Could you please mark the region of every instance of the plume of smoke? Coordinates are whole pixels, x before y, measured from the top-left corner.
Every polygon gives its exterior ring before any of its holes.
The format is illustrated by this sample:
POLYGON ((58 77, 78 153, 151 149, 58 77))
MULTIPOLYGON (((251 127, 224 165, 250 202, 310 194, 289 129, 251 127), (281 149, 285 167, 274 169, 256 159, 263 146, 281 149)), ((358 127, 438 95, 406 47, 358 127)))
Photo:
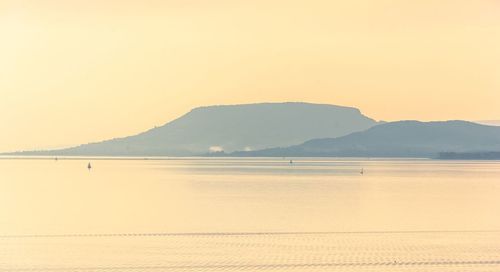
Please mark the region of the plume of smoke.
POLYGON ((224 151, 223 147, 221 146, 210 146, 209 148, 209 152, 220 152, 224 151))

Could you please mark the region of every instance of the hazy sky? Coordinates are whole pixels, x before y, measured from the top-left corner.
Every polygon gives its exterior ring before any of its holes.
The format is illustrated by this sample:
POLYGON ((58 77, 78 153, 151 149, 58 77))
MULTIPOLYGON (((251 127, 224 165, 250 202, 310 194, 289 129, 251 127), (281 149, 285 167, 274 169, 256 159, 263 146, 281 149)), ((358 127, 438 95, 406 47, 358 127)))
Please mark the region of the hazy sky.
POLYGON ((319 0, 256 0, 252 1, 224 0, 133 1, 129 0, 0 0, 0 151, 65 146, 132 134, 169 121, 197 106, 272 101, 304 101, 354 106, 370 117, 381 120, 414 119, 426 120, 449 119, 500 119, 500 0, 351 0, 347 1, 319 0))

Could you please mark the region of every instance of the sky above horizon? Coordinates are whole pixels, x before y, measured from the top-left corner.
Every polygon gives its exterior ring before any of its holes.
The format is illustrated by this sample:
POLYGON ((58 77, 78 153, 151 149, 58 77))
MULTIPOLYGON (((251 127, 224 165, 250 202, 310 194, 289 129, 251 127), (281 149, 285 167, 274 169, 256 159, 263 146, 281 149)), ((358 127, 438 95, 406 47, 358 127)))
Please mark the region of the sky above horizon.
POLYGON ((500 0, 445 0, 441 1, 367 0, 340 1, 324 0, 295 1, 275 0, 256 1, 218 0, 149 1, 129 0, 88 1, 42 0, 0 0, 0 151, 8 151, 62 147, 134 134, 175 119, 195 107, 208 105, 295 101, 332 104, 357 107, 366 115, 377 120, 389 121, 406 119, 429 120, 489 120, 500 119, 500 0))

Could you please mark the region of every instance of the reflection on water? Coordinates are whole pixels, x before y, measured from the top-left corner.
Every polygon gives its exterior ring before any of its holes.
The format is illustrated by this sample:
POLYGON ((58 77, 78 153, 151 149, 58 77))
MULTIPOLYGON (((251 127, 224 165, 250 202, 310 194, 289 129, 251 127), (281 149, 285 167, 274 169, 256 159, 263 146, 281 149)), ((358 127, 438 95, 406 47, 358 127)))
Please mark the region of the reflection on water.
POLYGON ((312 271, 500 271, 500 162, 471 162, 420 160, 379 160, 295 159, 291 166, 288 159, 208 159, 191 158, 163 160, 92 160, 92 170, 87 170, 88 160, 28 160, 0 159, 0 271, 34 271, 105 271, 109 270, 226 271, 312 271))

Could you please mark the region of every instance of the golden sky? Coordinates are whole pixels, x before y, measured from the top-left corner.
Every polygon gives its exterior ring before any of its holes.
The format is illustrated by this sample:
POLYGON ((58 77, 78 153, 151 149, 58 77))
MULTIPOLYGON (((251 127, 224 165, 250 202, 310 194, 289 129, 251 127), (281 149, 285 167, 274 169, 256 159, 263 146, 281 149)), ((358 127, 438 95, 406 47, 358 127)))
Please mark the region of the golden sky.
POLYGON ((326 103, 358 107, 365 114, 378 120, 418 119, 423 120, 466 119, 500 119, 500 0, 353 0, 345 1, 323 0, 258 0, 250 1, 228 0, 180 0, 176 1, 114 0, 0 0, 0 151, 66 146, 133 134, 170 121, 194 107, 204 105, 283 101, 300 101, 326 103))

